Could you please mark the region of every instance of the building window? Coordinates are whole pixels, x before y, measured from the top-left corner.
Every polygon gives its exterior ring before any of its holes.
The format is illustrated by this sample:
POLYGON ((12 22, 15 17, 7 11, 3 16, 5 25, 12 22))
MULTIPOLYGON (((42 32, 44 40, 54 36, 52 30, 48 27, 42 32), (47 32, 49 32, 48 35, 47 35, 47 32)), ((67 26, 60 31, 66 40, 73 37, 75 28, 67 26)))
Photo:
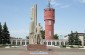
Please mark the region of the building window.
POLYGON ((13 41, 13 45, 16 45, 16 43, 17 42, 13 41))
POLYGON ((26 42, 26 44, 29 44, 29 42, 26 42))
POLYGON ((22 45, 25 45, 25 42, 22 42, 22 45))
POLYGON ((14 45, 16 45, 16 41, 14 39, 13 44, 14 45))
POLYGON ((51 20, 50 21, 49 19, 48 24, 51 25, 51 20))
POLYGON ((48 42, 48 45, 51 45, 51 42, 48 42))
POLYGON ((18 40, 17 45, 20 45, 20 41, 19 42, 18 40))
POLYGON ((59 42, 57 42, 57 45, 59 45, 59 42))
POLYGON ((52 45, 55 45, 55 42, 52 42, 52 45))
POLYGON ((61 42, 61 45, 64 45, 64 42, 61 42))

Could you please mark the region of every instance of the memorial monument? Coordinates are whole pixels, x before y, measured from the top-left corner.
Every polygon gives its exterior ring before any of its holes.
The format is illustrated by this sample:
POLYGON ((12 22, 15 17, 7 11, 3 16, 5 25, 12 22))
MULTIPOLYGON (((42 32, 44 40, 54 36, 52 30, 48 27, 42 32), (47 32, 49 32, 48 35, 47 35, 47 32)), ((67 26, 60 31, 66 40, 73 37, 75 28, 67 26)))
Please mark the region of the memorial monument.
POLYGON ((36 44, 36 34, 37 30, 36 32, 37 20, 37 4, 33 5, 31 13, 31 18, 30 16, 31 20, 29 30, 29 44, 36 44))
MULTIPOLYGON (((33 5, 31 13, 31 18, 30 16, 31 20, 30 24, 30 28, 29 31, 30 29, 29 34, 29 46, 28 44, 27 49, 33 51, 38 51, 36 50, 40 51, 47 50, 46 47, 45 43, 44 45, 43 42, 42 35, 40 31, 41 31, 42 27, 41 28, 40 22, 37 26, 37 4, 36 4, 34 5, 33 5)), ((45 39, 46 41, 53 40, 54 30, 55 16, 55 9, 51 7, 51 3, 50 5, 51 0, 48 0, 49 4, 48 2, 48 7, 44 9, 44 14, 45 28, 45 39)))
POLYGON ((30 28, 29 31, 30 29, 29 34, 29 44, 42 44, 41 41, 42 41, 41 32, 42 27, 41 27, 40 22, 37 27, 37 5, 36 4, 32 7, 31 20, 30 24, 30 28))
POLYGON ((31 19, 29 31, 29 45, 27 47, 28 50, 31 51, 42 51, 46 50, 46 45, 43 44, 43 41, 41 32, 42 28, 39 22, 38 26, 37 23, 37 4, 33 5, 31 13, 31 18, 30 16, 31 19))

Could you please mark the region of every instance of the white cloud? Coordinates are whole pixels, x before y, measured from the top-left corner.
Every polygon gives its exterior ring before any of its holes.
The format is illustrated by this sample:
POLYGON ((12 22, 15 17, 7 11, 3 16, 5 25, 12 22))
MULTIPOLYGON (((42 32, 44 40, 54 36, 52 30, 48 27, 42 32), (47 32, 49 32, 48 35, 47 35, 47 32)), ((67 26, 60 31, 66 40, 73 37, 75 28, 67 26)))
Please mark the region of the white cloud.
POLYGON ((52 7, 64 8, 67 8, 71 5, 68 4, 64 5, 66 4, 57 2, 57 0, 51 0, 51 3, 52 7))
POLYGON ((73 0, 74 2, 85 3, 85 0, 73 0))
POLYGON ((57 0, 51 0, 51 5, 55 7, 56 6, 62 5, 60 4, 62 3, 58 3, 57 0))
POLYGON ((85 0, 80 0, 81 3, 85 3, 85 0))
POLYGON ((65 5, 61 6, 61 8, 67 8, 71 6, 69 5, 65 5))

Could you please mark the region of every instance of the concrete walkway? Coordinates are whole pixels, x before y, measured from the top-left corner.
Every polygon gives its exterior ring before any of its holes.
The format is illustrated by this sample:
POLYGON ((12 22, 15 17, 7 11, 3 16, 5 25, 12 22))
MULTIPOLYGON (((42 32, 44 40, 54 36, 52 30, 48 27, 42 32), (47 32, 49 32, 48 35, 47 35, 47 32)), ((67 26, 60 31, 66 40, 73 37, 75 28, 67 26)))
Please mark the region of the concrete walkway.
MULTIPOLYGON (((27 52, 26 47, 19 47, 17 48, 12 48, 8 49, 4 48, 0 48, 0 55, 85 55, 85 49, 71 49, 61 48, 51 47, 47 47, 51 50, 49 51, 43 52, 46 53, 47 52, 49 54, 29 54, 34 52, 32 51, 28 51, 27 52)), ((38 52, 37 51, 37 53, 38 53, 38 52)))

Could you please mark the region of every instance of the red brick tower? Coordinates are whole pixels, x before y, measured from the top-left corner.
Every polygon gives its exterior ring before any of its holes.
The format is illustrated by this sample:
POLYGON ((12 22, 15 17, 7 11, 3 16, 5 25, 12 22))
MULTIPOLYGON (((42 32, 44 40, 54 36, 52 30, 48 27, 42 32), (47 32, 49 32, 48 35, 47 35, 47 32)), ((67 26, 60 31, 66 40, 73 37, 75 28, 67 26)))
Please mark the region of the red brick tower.
POLYGON ((49 0, 48 7, 44 9, 44 15, 45 27, 45 39, 48 40, 52 40, 53 38, 54 32, 54 28, 55 16, 55 10, 56 9, 52 8, 51 9, 50 2, 49 0))

